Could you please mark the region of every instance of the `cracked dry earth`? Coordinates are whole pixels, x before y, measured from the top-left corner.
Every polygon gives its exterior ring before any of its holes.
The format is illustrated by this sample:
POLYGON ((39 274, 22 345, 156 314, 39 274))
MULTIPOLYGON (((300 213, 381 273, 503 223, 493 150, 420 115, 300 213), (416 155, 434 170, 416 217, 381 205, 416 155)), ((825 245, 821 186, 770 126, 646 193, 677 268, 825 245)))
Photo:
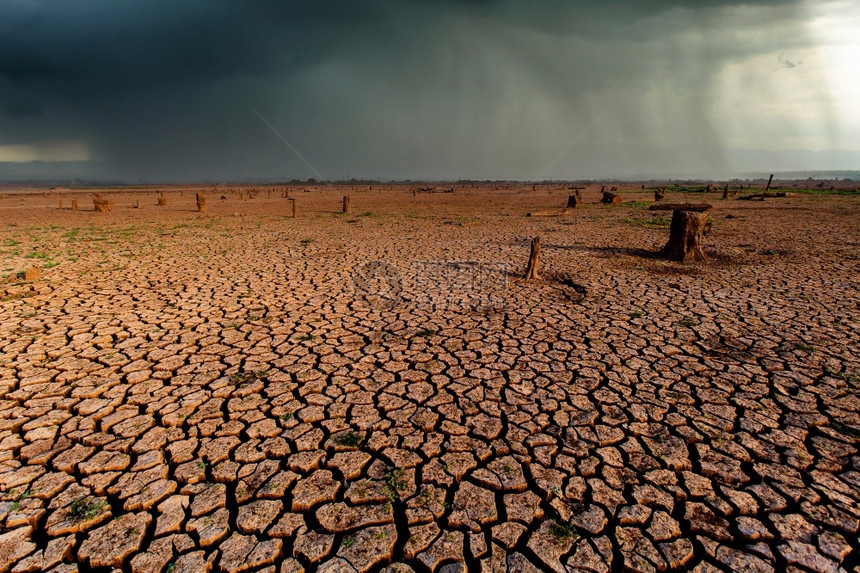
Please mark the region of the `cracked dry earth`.
MULTIPOLYGON (((685 267, 647 256, 667 240, 666 221, 640 204, 599 206, 595 187, 583 193, 587 204, 563 218, 524 217, 530 211, 565 205, 568 190, 461 188, 455 194, 412 196, 406 188, 351 190, 355 215, 337 215, 341 190, 294 191, 300 216, 292 220, 286 199, 210 195, 208 213, 195 214, 193 192, 169 191, 167 207, 155 207, 155 193, 109 195, 117 207, 110 214, 57 209, 57 197, 10 194, 0 200, 0 234, 6 278, 0 317, 0 572, 395 571, 860 571, 858 524, 860 517, 860 341, 857 292, 860 203, 853 197, 801 196, 758 203, 713 200, 712 228, 704 243, 713 261, 685 267), (543 281, 527 283, 519 278, 532 236, 541 235, 543 281), (18 283, 13 272, 46 260, 40 281, 18 283)), ((626 200, 647 200, 646 191, 621 190, 626 200)))

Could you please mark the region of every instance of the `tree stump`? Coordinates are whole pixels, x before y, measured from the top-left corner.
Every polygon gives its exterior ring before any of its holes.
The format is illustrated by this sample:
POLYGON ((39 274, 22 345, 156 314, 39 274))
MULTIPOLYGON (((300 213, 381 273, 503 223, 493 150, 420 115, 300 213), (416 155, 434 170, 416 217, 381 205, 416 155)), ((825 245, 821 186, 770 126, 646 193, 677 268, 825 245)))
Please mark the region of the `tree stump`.
POLYGON ((160 193, 157 201, 157 205, 161 207, 162 206, 166 206, 167 202, 165 197, 163 193, 160 193))
POLYGON ((202 212, 201 213, 206 211, 206 202, 205 198, 201 193, 197 193, 196 196, 196 200, 198 212, 202 212))
POLYGON ((296 218, 297 214, 296 199, 294 198, 290 198, 288 199, 291 204, 292 218, 296 218))
POLYGON ((530 253, 525 276, 526 280, 536 280, 540 279, 539 271, 540 237, 536 237, 531 241, 530 253))
POLYGON ((31 282, 36 281, 41 279, 41 269, 38 267, 32 267, 25 270, 25 281, 31 282))
POLYGON ((76 200, 74 198, 71 203, 71 207, 73 211, 77 211, 78 209, 78 205, 76 200))
POLYGON ((135 205, 135 209, 140 209, 141 207, 140 199, 137 199, 135 205))
POLYGON ((601 201, 602 203, 609 204, 614 204, 621 203, 621 197, 611 192, 603 191, 603 195, 601 201))
POLYGON ((97 212, 105 212, 113 210, 113 203, 103 198, 100 194, 96 194, 93 199, 94 209, 97 212))
POLYGON ((665 188, 655 188, 654 191, 654 200, 657 201, 662 201, 665 196, 665 188))
POLYGON ((701 239, 706 227, 707 219, 707 213, 699 212, 675 210, 671 221, 669 241, 663 249, 661 253, 669 259, 684 263, 689 262, 706 261, 707 257, 702 249, 701 239))
POLYGON ((581 197, 579 192, 577 189, 574 194, 569 195, 567 204, 567 208, 576 208, 581 201, 581 197))
POLYGON ((343 197, 342 204, 342 213, 347 214, 351 213, 350 201, 350 197, 347 195, 343 197))
POLYGON ((729 195, 729 186, 727 183, 726 186, 724 188, 722 198, 724 200, 728 199, 729 195))
POLYGON ((62 210, 63 208, 63 203, 61 198, 58 202, 58 208, 62 210))

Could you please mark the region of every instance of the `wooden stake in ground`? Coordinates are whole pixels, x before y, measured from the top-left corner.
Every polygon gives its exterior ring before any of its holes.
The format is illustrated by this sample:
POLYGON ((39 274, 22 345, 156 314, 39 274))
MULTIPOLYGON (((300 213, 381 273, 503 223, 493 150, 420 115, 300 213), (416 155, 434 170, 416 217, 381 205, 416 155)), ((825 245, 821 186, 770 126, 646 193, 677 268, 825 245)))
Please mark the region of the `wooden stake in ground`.
POLYGON ((343 197, 342 206, 342 213, 347 214, 349 214, 351 210, 350 203, 350 197, 347 195, 343 197))
POLYGON ((769 178, 769 180, 764 193, 764 196, 767 196, 773 180, 774 175, 772 173, 769 178))
POLYGON ((61 209, 63 208, 63 204, 62 199, 59 199, 58 204, 58 208, 61 209))
POLYGON ((539 270, 540 237, 536 237, 531 241, 530 254, 525 276, 526 280, 540 280, 539 270))
POLYGON ((160 193, 157 201, 157 205, 160 206, 166 206, 167 202, 165 197, 163 193, 160 193))
POLYGON ((206 202, 205 198, 201 193, 197 193, 196 196, 196 200, 198 212, 205 212, 206 208, 206 202))
POLYGON ((73 211, 77 211, 78 209, 78 205, 76 200, 74 198, 72 201, 72 205, 71 207, 73 211))
POLYGON ((142 208, 141 207, 140 199, 137 199, 135 204, 135 208, 138 209, 142 208))
POLYGON ((701 212, 674 210, 671 223, 669 240, 661 253, 669 259, 684 263, 689 262, 706 261, 707 257, 702 249, 701 238, 707 224, 707 213, 701 212))
POLYGON ((296 199, 294 198, 290 198, 288 199, 291 204, 292 216, 292 218, 296 218, 297 214, 296 199))

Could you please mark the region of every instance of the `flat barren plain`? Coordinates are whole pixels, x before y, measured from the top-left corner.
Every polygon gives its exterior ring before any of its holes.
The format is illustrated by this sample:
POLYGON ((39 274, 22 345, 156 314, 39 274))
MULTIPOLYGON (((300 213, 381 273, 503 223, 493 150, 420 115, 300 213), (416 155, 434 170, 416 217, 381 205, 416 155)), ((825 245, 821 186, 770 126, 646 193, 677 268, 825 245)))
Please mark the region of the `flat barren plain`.
POLYGON ((707 262, 683 265, 655 256, 668 239, 671 211, 648 211, 654 190, 622 186, 620 204, 600 204, 600 185, 582 189, 582 203, 562 216, 531 216, 564 207, 571 191, 564 186, 457 186, 452 193, 418 192, 409 187, 165 188, 161 207, 155 189, 98 190, 113 210, 94 212, 92 191, 7 191, 0 199, 0 573, 96 571, 155 572, 580 571, 860 571, 860 305, 860 195, 819 192, 750 201, 669 187, 664 202, 708 201, 710 227, 703 241, 707 262), (523 279, 532 238, 541 239, 539 280, 523 279), (202 191, 207 206, 199 213, 194 194, 202 191), (342 213, 342 195, 349 195, 351 213, 342 213))

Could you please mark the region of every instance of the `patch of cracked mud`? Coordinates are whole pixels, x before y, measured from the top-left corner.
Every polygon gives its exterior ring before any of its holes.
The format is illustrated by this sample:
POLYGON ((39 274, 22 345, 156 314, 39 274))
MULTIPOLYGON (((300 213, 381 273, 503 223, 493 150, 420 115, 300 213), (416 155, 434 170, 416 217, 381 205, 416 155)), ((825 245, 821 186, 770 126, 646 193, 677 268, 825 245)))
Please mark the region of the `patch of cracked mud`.
MULTIPOLYGON (((524 212, 560 204, 567 193, 465 188, 452 195, 411 197, 405 189, 351 191, 355 216, 336 215, 338 197, 327 189, 297 194, 301 216, 291 220, 283 198, 211 200, 205 217, 192 212, 193 192, 168 194, 168 207, 130 210, 134 195, 117 195, 115 213, 56 212, 43 197, 3 198, 0 233, 7 265, 24 265, 29 252, 45 253, 60 263, 33 284, 6 279, 0 321, 0 572, 371 571, 857 571, 860 518, 860 337, 858 333, 858 205, 852 198, 803 197, 752 205, 717 201, 706 249, 721 256, 714 262, 686 268, 636 254, 661 246, 667 231, 624 223, 643 207, 586 205, 567 218, 525 219, 524 212), (557 280, 527 283, 518 278, 534 234, 544 242, 544 268, 584 284, 587 295, 575 297, 557 280), (372 261, 387 274, 365 280, 357 297, 352 276, 372 261), (374 281, 397 286, 379 306, 372 299, 374 281)), ((596 203, 596 188, 583 195, 596 203)))

